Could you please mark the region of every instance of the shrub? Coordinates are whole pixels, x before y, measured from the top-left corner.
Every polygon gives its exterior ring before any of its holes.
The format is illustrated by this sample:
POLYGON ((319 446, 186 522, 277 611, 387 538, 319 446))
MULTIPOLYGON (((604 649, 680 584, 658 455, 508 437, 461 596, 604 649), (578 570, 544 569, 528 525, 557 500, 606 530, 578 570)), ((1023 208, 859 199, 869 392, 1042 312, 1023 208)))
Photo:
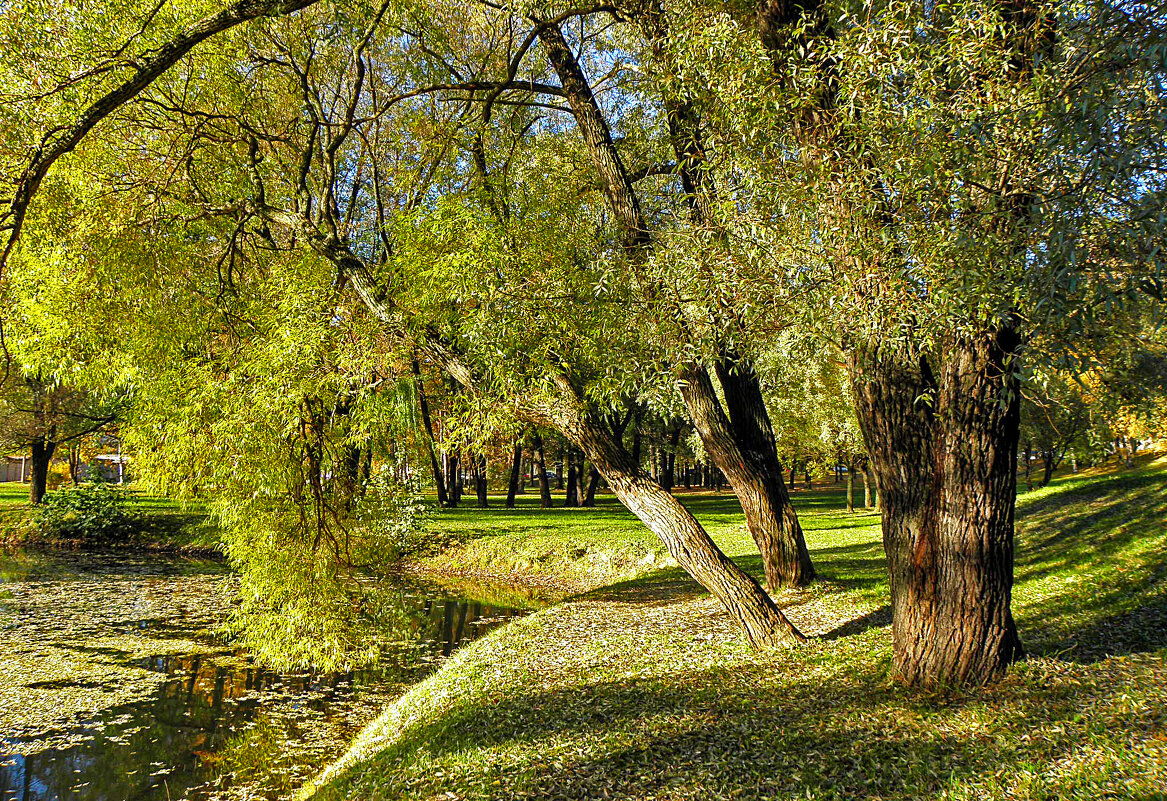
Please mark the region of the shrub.
POLYGON ((128 539, 133 530, 131 516, 125 511, 123 493, 107 484, 97 483, 85 483, 78 486, 69 487, 47 494, 34 513, 34 522, 40 536, 50 539, 78 539, 91 541, 112 542, 128 539))

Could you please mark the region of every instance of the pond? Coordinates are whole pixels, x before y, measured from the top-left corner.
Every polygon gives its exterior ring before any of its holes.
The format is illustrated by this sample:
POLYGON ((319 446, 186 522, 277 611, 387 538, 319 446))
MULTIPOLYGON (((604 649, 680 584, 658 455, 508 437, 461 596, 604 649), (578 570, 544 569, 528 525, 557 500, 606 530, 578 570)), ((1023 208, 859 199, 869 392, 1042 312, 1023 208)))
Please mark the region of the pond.
POLYGON ((396 576, 378 583, 396 607, 393 630, 381 632, 381 659, 372 667, 351 673, 283 672, 264 669, 226 641, 218 630, 231 608, 233 579, 226 567, 217 561, 141 554, 0 552, 0 801, 236 801, 283 798, 344 749, 349 739, 407 686, 435 668, 458 646, 523 613, 511 597, 448 589, 396 576))

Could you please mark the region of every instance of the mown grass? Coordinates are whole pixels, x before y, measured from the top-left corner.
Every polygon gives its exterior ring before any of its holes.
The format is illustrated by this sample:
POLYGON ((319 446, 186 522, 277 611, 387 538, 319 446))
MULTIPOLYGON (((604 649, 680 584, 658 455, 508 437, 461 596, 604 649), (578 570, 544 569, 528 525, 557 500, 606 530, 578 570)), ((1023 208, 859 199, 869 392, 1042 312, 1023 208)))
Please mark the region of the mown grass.
MULTIPOLYGON (((213 551, 218 549, 219 533, 209 522, 205 508, 198 504, 182 504, 170 498, 148 495, 127 487, 124 509, 131 521, 124 541, 103 544, 120 544, 165 550, 213 551)), ((29 504, 29 484, 17 482, 0 482, 0 544, 20 545, 25 544, 54 545, 39 538, 31 523, 34 510, 29 504)), ((61 543, 73 545, 85 543, 61 543)))
MULTIPOLYGON (((520 583, 546 583, 581 591, 675 566, 660 541, 611 495, 598 495, 596 508, 540 508, 537 494, 518 495, 515 509, 505 509, 501 498, 492 497, 487 510, 467 504, 452 510, 441 510, 430 522, 419 566, 426 572, 479 575, 520 583)), ((834 487, 795 494, 809 539, 822 541, 822 547, 839 549, 834 558, 838 568, 853 583, 863 583, 871 571, 873 555, 870 529, 877 517, 872 511, 847 515, 842 488, 834 487)), ((750 569, 762 569, 755 546, 745 527, 739 504, 731 494, 681 493, 678 498, 697 516, 726 553, 750 569)))
MULTIPOLYGON (((461 651, 444 668, 397 700, 305 794, 317 799, 509 799, 936 798, 959 799, 1165 798, 1167 789, 1167 460, 1134 471, 1065 478, 1020 498, 1015 614, 1032 655, 994 688, 923 696, 889 681, 890 641, 884 563, 874 516, 841 514, 829 493, 796 498, 821 580, 811 590, 784 592, 780 598, 794 622, 814 638, 807 646, 752 653, 715 602, 673 568, 609 585, 518 621, 461 651)), ((537 537, 583 542, 615 542, 630 526, 616 510, 528 515, 537 537)), ((709 526, 723 546, 751 570, 760 568, 728 500, 694 498, 699 516, 723 517, 709 526)), ((468 511, 443 518, 474 529, 477 538, 511 548, 522 532, 504 533, 494 514, 468 511)))

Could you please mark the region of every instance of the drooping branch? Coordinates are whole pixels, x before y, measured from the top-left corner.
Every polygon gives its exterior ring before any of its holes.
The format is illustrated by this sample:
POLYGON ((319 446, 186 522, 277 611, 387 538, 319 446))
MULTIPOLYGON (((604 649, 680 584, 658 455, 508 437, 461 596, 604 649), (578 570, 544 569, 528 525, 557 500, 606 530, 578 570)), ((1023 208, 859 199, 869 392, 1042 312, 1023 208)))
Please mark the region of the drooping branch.
POLYGON ((55 162, 73 150, 97 124, 138 95, 203 41, 245 22, 262 17, 288 15, 311 5, 318 0, 237 0, 229 6, 196 22, 163 45, 140 54, 134 61, 137 66, 132 75, 83 110, 72 122, 57 127, 46 133, 30 155, 28 162, 18 180, 9 207, 0 217, 0 229, 9 232, 0 257, 0 274, 19 238, 28 209, 42 182, 55 162))

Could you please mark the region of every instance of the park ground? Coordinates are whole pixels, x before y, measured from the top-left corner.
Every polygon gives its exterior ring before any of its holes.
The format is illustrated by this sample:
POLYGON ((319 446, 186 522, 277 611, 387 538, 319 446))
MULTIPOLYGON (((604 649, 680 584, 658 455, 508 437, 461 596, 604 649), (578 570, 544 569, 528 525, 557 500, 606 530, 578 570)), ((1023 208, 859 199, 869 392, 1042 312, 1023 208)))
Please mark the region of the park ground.
MULTIPOLYGON (((614 504, 593 510, 518 508, 442 512, 431 524, 438 553, 413 565, 416 570, 518 579, 543 590, 577 593, 464 648, 439 671, 406 693, 361 733, 348 752, 300 794, 318 801, 337 799, 672 799, 857 798, 1038 799, 1167 799, 1167 459, 1148 457, 1134 470, 1081 472, 1020 496, 1014 611, 1031 656, 991 689, 933 694, 909 691, 890 679, 891 636, 885 563, 874 513, 846 514, 841 491, 829 488, 794 495, 821 579, 808 589, 783 591, 776 599, 812 641, 804 646, 752 652, 718 604, 665 559, 649 533, 614 504)), ((761 567, 735 502, 725 496, 691 495, 684 498, 726 551, 757 576, 761 567)))
MULTIPOLYGON (((810 589, 782 591, 776 599, 811 640, 807 646, 751 652, 721 607, 672 564, 656 539, 609 497, 597 509, 539 509, 532 495, 521 497, 517 510, 464 508, 436 513, 423 540, 429 552, 406 567, 419 573, 521 585, 522 593, 552 604, 460 650, 444 667, 391 704, 301 796, 319 801, 342 799, 761 799, 766 798, 1167 799, 1167 458, 1150 455, 1134 470, 1088 470, 1019 496, 1014 611, 1030 656, 996 686, 982 690, 920 695, 890 680, 891 639, 886 570, 874 512, 846 513, 840 486, 794 494, 820 578, 810 589)), ((135 495, 130 506, 143 525, 137 544, 168 549, 214 546, 199 509, 135 495)), ((732 558, 760 577, 762 567, 733 496, 694 493, 681 496, 732 558)), ((12 529, 28 516, 26 487, 0 484, 0 528, 12 529)))

